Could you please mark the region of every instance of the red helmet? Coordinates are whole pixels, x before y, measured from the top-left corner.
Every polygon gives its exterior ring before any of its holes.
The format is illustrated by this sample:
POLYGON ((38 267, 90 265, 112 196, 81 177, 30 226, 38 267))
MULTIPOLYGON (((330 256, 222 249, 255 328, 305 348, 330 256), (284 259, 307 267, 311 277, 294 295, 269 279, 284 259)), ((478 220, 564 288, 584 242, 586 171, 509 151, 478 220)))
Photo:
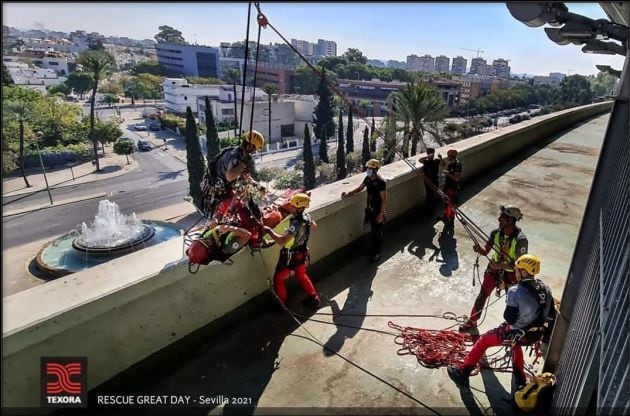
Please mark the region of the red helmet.
POLYGON ((449 149, 447 152, 447 157, 452 158, 457 157, 458 154, 457 150, 453 149, 449 149))
POLYGON ((186 253, 188 257, 189 262, 193 264, 201 264, 206 265, 210 263, 211 252, 207 243, 199 239, 192 242, 186 253))

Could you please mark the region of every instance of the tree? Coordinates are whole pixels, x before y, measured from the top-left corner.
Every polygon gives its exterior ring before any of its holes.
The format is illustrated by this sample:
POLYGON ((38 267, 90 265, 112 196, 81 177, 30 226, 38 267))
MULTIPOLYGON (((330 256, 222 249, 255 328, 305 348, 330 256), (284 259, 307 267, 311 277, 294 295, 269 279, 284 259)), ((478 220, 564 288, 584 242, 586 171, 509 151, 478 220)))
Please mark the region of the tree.
MULTIPOLYGON (((305 65, 300 65, 295 71, 293 82, 293 92, 297 94, 316 94, 318 90, 318 86, 320 81, 320 78, 312 69, 305 65)), ((335 78, 333 73, 328 72, 328 78, 332 80, 335 78)))
POLYGON ((344 137, 343 120, 343 116, 341 108, 339 112, 338 129, 338 143, 337 147, 336 160, 337 180, 344 179, 347 175, 347 170, 345 153, 344 146, 344 137))
POLYGON ((69 144, 64 142, 67 138, 67 134, 71 131, 75 130, 76 125, 80 123, 79 118, 82 113, 81 107, 75 104, 65 102, 56 96, 47 96, 35 103, 35 108, 33 122, 35 130, 42 131, 43 135, 43 146, 55 146, 59 144, 69 144))
POLYGON ((185 79, 191 84, 213 85, 223 85, 224 83, 225 82, 217 78, 211 77, 204 77, 190 76, 185 79))
POLYGON ((593 94, 589 81, 584 77, 580 75, 573 75, 564 78, 560 84, 560 87, 558 101, 560 104, 575 105, 582 105, 587 104, 592 100, 593 94))
POLYGON ((93 148, 96 167, 96 171, 100 171, 97 149, 97 141, 94 134, 95 100, 97 90, 99 81, 104 78, 115 65, 115 61, 112 55, 107 52, 101 51, 88 50, 80 54, 76 62, 83 66, 84 70, 91 74, 93 81, 92 92, 90 102, 90 131, 89 136, 93 144, 93 148))
POLYGON ((102 121, 98 120, 95 124, 95 135, 97 139, 102 145, 103 153, 105 153, 104 145, 110 143, 114 143, 123 136, 123 132, 119 127, 117 122, 113 121, 102 121))
MULTIPOLYGON (((328 163, 327 145, 326 140, 334 134, 333 108, 332 99, 332 95, 326 83, 322 78, 319 83, 318 92, 319 100, 315 110, 314 123, 315 121, 315 136, 320 140, 319 153, 319 158, 324 162, 328 163)), ((326 73, 323 72, 324 79, 326 79, 326 73)))
POLYGON ((206 131, 207 153, 207 160, 209 164, 220 152, 219 143, 219 138, 212 111, 211 110, 209 98, 206 95, 205 100, 205 109, 206 131))
POLYGON ((7 68, 3 63, 2 65, 2 85, 5 86, 13 85, 14 83, 12 77, 7 68))
POLYGON ((109 105, 107 106, 110 108, 111 108, 113 104, 119 103, 118 102, 118 96, 114 94, 108 93, 103 96, 102 101, 109 105))
POLYGON ((118 141, 114 143, 113 149, 116 154, 121 155, 125 155, 127 159, 127 164, 131 164, 129 160, 128 155, 133 153, 134 149, 134 147, 133 142, 127 141, 118 141))
POLYGON ((369 129, 366 125, 363 132, 362 154, 362 165, 365 166, 365 165, 370 158, 369 137, 369 129))
POLYGON ((163 77, 144 73, 138 75, 132 79, 131 85, 130 87, 136 96, 143 98, 143 105, 146 106, 146 99, 156 99, 161 98, 161 86, 163 82, 163 77))
POLYGON ((411 81, 403 90, 395 92, 390 95, 391 100, 396 102, 396 110, 395 115, 397 119, 402 121, 410 126, 411 144, 411 156, 417 154, 417 144, 419 140, 426 149, 423 137, 426 127, 425 123, 442 120, 448 113, 448 109, 444 101, 439 96, 436 90, 424 84, 417 84, 411 81))
POLYGON ((345 58, 346 59, 348 63, 354 62, 362 64, 367 64, 367 57, 364 56, 361 51, 355 48, 350 48, 343 54, 343 58, 345 58))
MULTIPOLYGON (((272 114, 271 107, 272 95, 278 92, 278 88, 274 85, 268 84, 263 87, 263 91, 268 95, 268 133, 269 143, 271 143, 271 126, 272 114)), ((280 139, 282 144, 282 134, 280 139)))
POLYGON ((352 110, 352 106, 349 106, 348 119, 347 124, 348 122, 346 137, 346 153, 350 153, 354 152, 354 134, 352 110))
POLYGON ((312 146, 309 128, 306 122, 304 133, 303 154, 304 166, 303 170, 304 174, 304 186, 306 190, 310 190, 316 187, 316 182, 315 166, 313 158, 312 146))
POLYGON ((3 113, 7 114, 8 116, 17 118, 19 125, 19 153, 18 158, 20 170, 25 183, 26 187, 32 187, 28 181, 24 168, 24 151, 25 129, 24 122, 30 117, 32 110, 32 103, 24 100, 20 101, 12 101, 4 102, 4 106, 3 113))
POLYGON ((71 93, 71 89, 64 83, 59 83, 61 84, 51 85, 47 87, 47 93, 51 95, 54 95, 61 94, 65 97, 71 93))
POLYGON ((93 87, 94 80, 92 74, 88 72, 80 71, 82 72, 74 72, 70 73, 64 83, 83 99, 83 95, 93 87))
POLYGON ((201 208, 202 200, 201 183, 205 169, 203 158, 197 132, 196 122, 192 112, 190 106, 187 106, 186 113, 186 121, 185 134, 187 157, 187 164, 189 180, 190 194, 196 207, 201 208))
POLYGON ((377 137, 375 129, 375 121, 374 117, 372 117, 371 128, 370 151, 375 153, 376 149, 376 141, 377 137))
POLYGON ((157 60, 153 59, 142 61, 137 63, 131 68, 130 72, 134 75, 138 75, 143 73, 147 73, 152 75, 163 76, 167 76, 167 71, 159 64, 157 60))
POLYGON ((186 45, 187 43, 182 35, 182 32, 171 27, 167 25, 163 25, 158 27, 159 33, 153 38, 159 43, 164 43, 179 44, 186 45))
POLYGON ((236 98, 237 93, 236 86, 239 81, 240 77, 240 70, 233 68, 227 70, 225 75, 226 79, 231 83, 233 87, 234 111, 234 135, 236 138, 237 134, 238 127, 237 114, 237 96, 236 98))

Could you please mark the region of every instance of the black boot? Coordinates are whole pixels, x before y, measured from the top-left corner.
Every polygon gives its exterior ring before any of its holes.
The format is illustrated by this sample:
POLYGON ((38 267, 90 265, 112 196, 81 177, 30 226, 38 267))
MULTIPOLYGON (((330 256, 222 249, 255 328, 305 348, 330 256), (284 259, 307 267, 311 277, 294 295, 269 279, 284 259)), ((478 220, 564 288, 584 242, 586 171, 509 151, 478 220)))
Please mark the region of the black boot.
POLYGON ((303 304, 311 308, 315 309, 319 308, 320 304, 320 300, 318 296, 316 295, 312 295, 307 298, 303 300, 303 304))
POLYGON ((459 386, 469 387, 469 376, 473 369, 467 368, 461 368, 457 366, 450 365, 447 367, 447 371, 450 378, 459 386))

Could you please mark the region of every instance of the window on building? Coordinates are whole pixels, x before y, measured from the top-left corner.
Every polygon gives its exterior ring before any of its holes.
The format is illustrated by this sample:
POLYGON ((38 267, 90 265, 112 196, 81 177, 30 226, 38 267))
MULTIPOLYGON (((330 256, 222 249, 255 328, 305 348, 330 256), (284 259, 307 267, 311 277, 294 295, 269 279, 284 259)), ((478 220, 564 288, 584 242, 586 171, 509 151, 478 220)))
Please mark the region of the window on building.
POLYGON ((187 96, 184 96, 184 100, 187 100, 187 96))
POLYGON ((234 113, 233 109, 229 109, 225 108, 221 110, 221 114, 224 115, 233 115, 234 113))
POLYGON ((59 66, 59 62, 50 61, 49 60, 48 65, 55 66, 59 66))
POLYGON ((196 52, 198 76, 203 77, 212 77, 219 78, 218 57, 215 53, 208 53, 196 52))
POLYGON ((286 125, 281 125, 281 136, 283 137, 294 136, 294 124, 290 124, 286 125))

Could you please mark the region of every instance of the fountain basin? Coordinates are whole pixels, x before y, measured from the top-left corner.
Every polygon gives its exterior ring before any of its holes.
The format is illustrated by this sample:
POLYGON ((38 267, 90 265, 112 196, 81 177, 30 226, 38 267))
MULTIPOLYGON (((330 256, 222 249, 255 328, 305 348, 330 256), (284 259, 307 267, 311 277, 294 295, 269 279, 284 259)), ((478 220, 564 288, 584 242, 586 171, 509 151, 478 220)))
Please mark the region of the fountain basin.
POLYGON ((143 227, 142 233, 137 237, 123 245, 112 247, 99 246, 95 247, 88 247, 81 244, 76 232, 68 233, 44 245, 39 251, 35 259, 38 269, 48 278, 58 278, 105 263, 115 258, 164 242, 181 235, 180 228, 167 222, 150 220, 152 221, 142 221, 143 227))

